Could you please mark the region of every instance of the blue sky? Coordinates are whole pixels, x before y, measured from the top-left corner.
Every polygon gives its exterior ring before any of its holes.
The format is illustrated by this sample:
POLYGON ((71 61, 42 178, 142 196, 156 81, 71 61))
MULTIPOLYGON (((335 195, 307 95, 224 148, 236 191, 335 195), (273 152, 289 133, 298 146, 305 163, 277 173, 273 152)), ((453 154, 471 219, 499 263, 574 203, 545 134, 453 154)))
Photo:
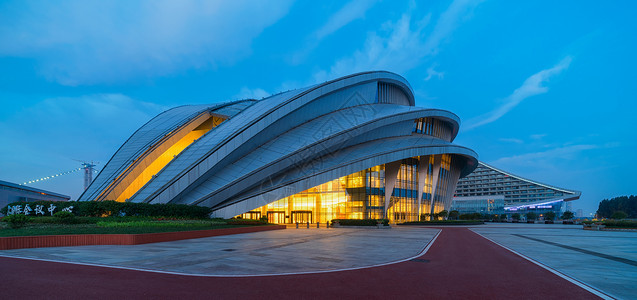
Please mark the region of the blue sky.
MULTIPOLYGON (((637 4, 631 1, 346 1, 231 1, 6 1, 0 2, 0 170, 0 179, 18 183, 78 168, 78 160, 97 161, 100 168, 132 132, 159 112, 176 105, 220 102, 247 97, 257 98, 366 70, 387 70, 401 74, 411 83, 416 95, 416 106, 447 109, 459 115, 463 121, 457 142, 478 151, 481 160, 518 175, 565 188, 582 190, 582 197, 572 207, 593 213, 601 199, 635 193, 637 109, 637 22, 634 16, 637 4)), ((79 172, 32 185, 78 198, 82 190, 82 176, 79 172)))

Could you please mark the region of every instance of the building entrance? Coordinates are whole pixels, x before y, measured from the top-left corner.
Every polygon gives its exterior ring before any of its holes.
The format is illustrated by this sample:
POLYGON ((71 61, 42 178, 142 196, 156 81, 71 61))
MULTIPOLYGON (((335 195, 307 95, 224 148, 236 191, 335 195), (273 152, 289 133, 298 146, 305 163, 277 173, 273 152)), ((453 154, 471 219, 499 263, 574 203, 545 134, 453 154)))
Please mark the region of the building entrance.
POLYGON ((292 211, 292 223, 297 223, 295 222, 302 223, 313 222, 312 217, 312 211, 292 211))
POLYGON ((286 220, 284 211, 269 211, 267 212, 268 222, 270 223, 283 224, 287 223, 286 220))

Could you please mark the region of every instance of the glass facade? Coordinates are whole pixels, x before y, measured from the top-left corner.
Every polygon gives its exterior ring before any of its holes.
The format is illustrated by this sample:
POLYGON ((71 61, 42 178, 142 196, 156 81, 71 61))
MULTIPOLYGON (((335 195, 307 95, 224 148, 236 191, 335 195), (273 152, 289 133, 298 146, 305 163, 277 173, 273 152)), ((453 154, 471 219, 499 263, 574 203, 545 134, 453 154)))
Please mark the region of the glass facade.
POLYGON ((283 223, 328 222, 333 219, 375 219, 388 218, 392 222, 418 221, 420 214, 438 212, 444 209, 450 205, 451 197, 460 173, 451 155, 444 155, 415 157, 402 160, 397 175, 391 197, 386 201, 386 165, 380 165, 339 178, 252 210, 240 216, 244 218, 257 219, 266 215, 270 223, 283 223), (424 185, 419 189, 419 173, 424 174, 424 185), (438 171, 437 190, 433 191, 434 177, 438 171), (420 189, 422 197, 419 204, 418 193, 420 189), (419 172, 420 167, 424 168, 419 172))
POLYGON ((420 118, 415 120, 413 131, 411 132, 423 134, 436 137, 447 141, 451 141, 453 137, 453 130, 451 126, 446 122, 433 118, 420 118))
POLYGON ((188 123, 170 133, 163 139, 158 142, 138 158, 131 167, 124 172, 100 197, 106 199, 113 199, 119 202, 123 202, 130 198, 155 176, 161 170, 186 148, 213 128, 221 124, 226 119, 216 115, 212 115, 206 111, 201 114, 188 123))
POLYGON ((504 197, 505 205, 518 205, 528 203, 534 203, 540 201, 551 201, 555 199, 571 200, 580 197, 577 192, 558 188, 538 183, 515 176, 509 174, 480 162, 474 172, 459 181, 455 196, 458 197, 476 197, 500 195, 504 197))
POLYGON ((490 197, 469 198, 455 197, 452 202, 451 210, 455 210, 462 214, 471 213, 494 214, 501 214, 505 212, 504 196, 498 196, 490 197))

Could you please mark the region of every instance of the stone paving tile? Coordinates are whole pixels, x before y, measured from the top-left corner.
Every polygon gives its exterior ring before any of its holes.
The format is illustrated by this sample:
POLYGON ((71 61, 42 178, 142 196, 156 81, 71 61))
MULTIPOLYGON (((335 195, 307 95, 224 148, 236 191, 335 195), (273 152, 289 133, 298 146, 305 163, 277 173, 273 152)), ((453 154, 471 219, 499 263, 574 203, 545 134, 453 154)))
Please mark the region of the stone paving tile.
POLYGON ((252 275, 319 271, 366 266, 395 261, 413 256, 419 253, 438 231, 437 229, 421 228, 404 228, 400 227, 388 230, 335 228, 329 229, 291 229, 225 236, 130 246, 111 246, 107 245, 70 247, 21 249, 0 251, 0 254, 56 260, 88 263, 196 274, 229 275, 252 275))
POLYGON ((584 230, 579 226, 574 226, 558 224, 551 225, 533 226, 538 224, 489 224, 472 228, 476 232, 560 272, 587 284, 619 299, 637 299, 637 266, 616 261, 590 254, 520 237, 525 236, 544 241, 550 242, 620 258, 637 261, 637 232, 593 231, 584 230))

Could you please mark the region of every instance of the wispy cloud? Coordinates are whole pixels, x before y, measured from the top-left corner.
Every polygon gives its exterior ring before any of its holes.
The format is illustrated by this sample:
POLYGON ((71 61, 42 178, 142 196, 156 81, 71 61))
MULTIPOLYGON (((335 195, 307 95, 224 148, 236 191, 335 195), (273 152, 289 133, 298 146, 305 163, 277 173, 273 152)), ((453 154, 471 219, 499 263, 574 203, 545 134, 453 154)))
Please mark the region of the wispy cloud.
POLYGON ((272 94, 260 88, 257 88, 251 89, 247 87, 243 87, 240 91, 235 97, 235 98, 240 99, 260 99, 271 95, 272 94))
POLYGON ((427 69, 427 76, 423 79, 426 81, 428 81, 434 77, 436 77, 439 79, 445 78, 444 77, 444 72, 439 72, 434 69, 436 66, 437 65, 433 65, 427 69))
POLYGON ((335 13, 329 17, 325 24, 309 35, 305 45, 300 51, 291 56, 291 63, 297 64, 305 60, 309 53, 313 51, 321 42, 325 38, 351 23, 364 18, 367 11, 378 1, 376 0, 352 0, 344 5, 344 6, 335 13))
POLYGON ((548 135, 546 134, 533 134, 529 136, 531 137, 529 138, 536 140, 540 140, 548 135))
MULTIPOLYGON (((16 182, 21 182, 40 176, 45 176, 79 167, 79 163, 72 159, 100 161, 100 169, 122 143, 138 128, 167 107, 133 99, 123 94, 96 94, 77 97, 63 97, 49 98, 39 102, 16 113, 9 118, 0 121, 0 134, 6 142, 0 144, 0 152, 6 159, 0 160, 0 179, 16 182)), ((69 175, 34 186, 69 195, 76 199, 82 191, 81 176, 69 175)))
POLYGON ((362 49, 357 50, 350 56, 338 60, 326 71, 317 72, 314 76, 314 81, 319 82, 350 73, 369 70, 388 70, 403 73, 418 66, 425 57, 431 57, 437 53, 442 42, 450 37, 452 33, 473 11, 481 1, 456 0, 439 16, 431 32, 426 29, 432 18, 431 13, 416 20, 412 20, 412 14, 415 10, 414 6, 402 15, 400 19, 384 23, 378 32, 370 32, 362 49))
POLYGON ((532 96, 546 93, 548 90, 547 84, 551 78, 559 74, 568 68, 572 60, 571 56, 567 56, 557 64, 550 68, 541 71, 532 75, 526 79, 520 87, 513 91, 513 93, 504 99, 504 103, 495 109, 487 113, 472 119, 470 119, 464 129, 469 130, 491 123, 499 119, 518 105, 524 100, 532 96))
POLYGON ((595 149, 603 147, 612 147, 613 145, 608 145, 581 144, 571 145, 554 148, 548 150, 517 155, 507 157, 503 157, 489 163, 502 168, 517 166, 536 166, 550 165, 555 160, 569 160, 576 159, 583 151, 595 149))
POLYGON ((499 140, 503 142, 513 143, 517 144, 521 144, 525 142, 524 141, 520 139, 514 138, 500 138, 499 140))
POLYGON ((10 118, 0 121, 0 135, 12 143, 2 143, 3 153, 9 153, 17 151, 22 148, 38 152, 38 156, 80 157, 105 154, 110 155, 134 130, 168 107, 133 99, 125 95, 119 94, 97 94, 77 97, 59 97, 46 99, 34 105, 16 113, 10 118))
POLYGON ((320 40, 336 31, 355 20, 364 18, 366 11, 374 5, 378 1, 374 0, 353 0, 346 4, 338 11, 329 18, 327 22, 312 35, 315 40, 320 40))
POLYGON ((146 79, 195 68, 214 68, 219 65, 230 64, 251 54, 251 41, 266 28, 287 14, 290 4, 287 0, 273 2, 241 0, 229 1, 209 1, 197 0, 175 1, 143 1, 122 4, 118 2, 97 2, 75 1, 25 3, 19 2, 4 6, 0 13, 0 56, 26 57, 36 61, 42 74, 52 80, 68 85, 114 83, 135 79, 146 79))

